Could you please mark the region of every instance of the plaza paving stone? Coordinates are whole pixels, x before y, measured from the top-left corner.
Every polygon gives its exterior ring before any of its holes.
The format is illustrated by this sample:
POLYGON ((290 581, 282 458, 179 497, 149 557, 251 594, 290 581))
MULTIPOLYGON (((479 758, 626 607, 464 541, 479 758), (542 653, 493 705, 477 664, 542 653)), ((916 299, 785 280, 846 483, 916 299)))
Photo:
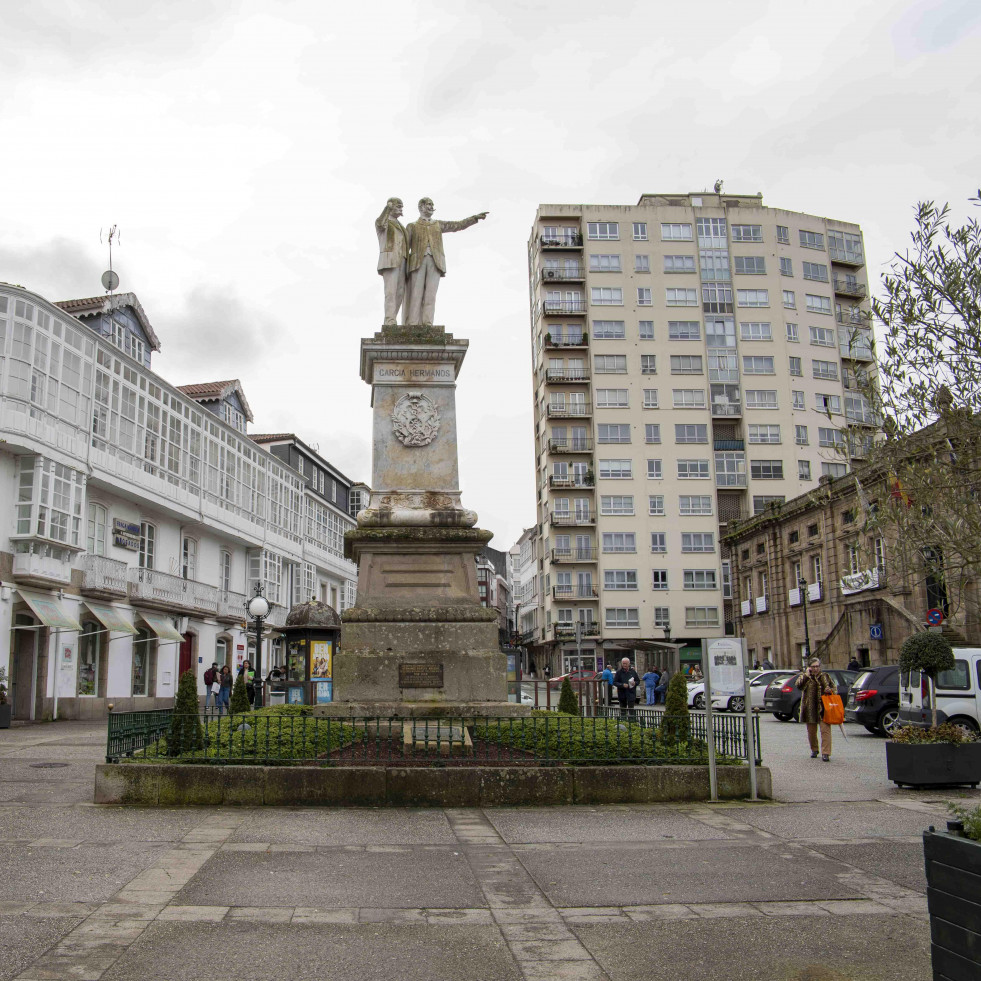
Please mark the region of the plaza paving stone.
POLYGON ((376 809, 356 808, 348 809, 268 808, 252 813, 229 840, 245 842, 271 842, 323 845, 369 844, 375 842, 399 845, 426 844, 454 844, 456 840, 443 811, 436 809, 376 809))
POLYGON ((7 981, 14 978, 33 961, 81 921, 81 917, 58 917, 42 918, 22 916, 5 916, 0 913, 0 981, 7 981))
POLYGON ((829 857, 857 867, 877 876, 883 876, 905 888, 922 893, 926 892, 926 883, 922 841, 914 842, 891 842, 883 841, 841 844, 837 845, 815 844, 807 846, 829 857))

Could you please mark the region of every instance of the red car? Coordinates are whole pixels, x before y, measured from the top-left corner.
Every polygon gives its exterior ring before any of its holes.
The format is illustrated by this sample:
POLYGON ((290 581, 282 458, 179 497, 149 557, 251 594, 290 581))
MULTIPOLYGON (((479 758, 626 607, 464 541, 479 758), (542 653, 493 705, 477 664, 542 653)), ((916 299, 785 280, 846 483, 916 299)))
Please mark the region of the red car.
POLYGON ((560 688, 564 679, 568 677, 575 687, 575 683, 579 681, 591 681, 599 676, 597 672, 593 670, 583 669, 577 669, 564 675, 553 677, 549 682, 549 687, 555 691, 560 688))

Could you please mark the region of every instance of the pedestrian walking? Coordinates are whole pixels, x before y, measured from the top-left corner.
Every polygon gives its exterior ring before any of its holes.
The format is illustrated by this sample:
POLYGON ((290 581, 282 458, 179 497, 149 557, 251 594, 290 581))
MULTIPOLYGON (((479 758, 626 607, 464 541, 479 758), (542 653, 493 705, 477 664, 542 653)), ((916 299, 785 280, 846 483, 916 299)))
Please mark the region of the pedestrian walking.
POLYGON ((847 665, 847 670, 856 672, 861 671, 863 667, 857 656, 853 654, 851 659, 847 665))
POLYGON ((646 701, 648 705, 652 705, 656 703, 656 689, 660 676, 659 668, 654 667, 649 669, 643 677, 646 690, 646 701))
POLYGON ((763 670, 773 670, 774 666, 769 657, 765 657, 763 661, 761 666, 763 670))
POLYGON ((642 681, 632 665, 629 658, 625 657, 620 661, 620 666, 615 674, 613 683, 616 690, 621 710, 632 715, 636 701, 637 689, 642 681))
POLYGON ((818 733, 820 729, 820 749, 821 757, 824 762, 829 762, 832 750, 831 726, 824 721, 823 695, 836 694, 836 686, 830 675, 822 671, 820 659, 812 657, 806 670, 799 675, 796 681, 796 687, 802 691, 800 706, 800 721, 806 724, 808 739, 811 751, 811 758, 816 758, 819 754, 818 733))
POLYGON ((549 681, 551 677, 551 668, 547 663, 544 669, 544 676, 546 681, 549 681))
POLYGON ((219 712, 219 716, 223 715, 224 711, 229 709, 233 681, 231 671, 227 664, 222 666, 218 679, 219 687, 219 691, 217 695, 217 703, 219 712))
POLYGON ((212 662, 211 667, 205 671, 203 679, 206 691, 205 704, 204 706, 206 711, 210 705, 217 706, 217 697, 215 692, 212 687, 218 676, 218 667, 217 662, 212 662))
POLYGON ((255 692, 255 686, 254 682, 255 674, 253 669, 249 660, 244 660, 238 672, 240 674, 244 673, 246 682, 246 692, 250 707, 254 706, 255 692))

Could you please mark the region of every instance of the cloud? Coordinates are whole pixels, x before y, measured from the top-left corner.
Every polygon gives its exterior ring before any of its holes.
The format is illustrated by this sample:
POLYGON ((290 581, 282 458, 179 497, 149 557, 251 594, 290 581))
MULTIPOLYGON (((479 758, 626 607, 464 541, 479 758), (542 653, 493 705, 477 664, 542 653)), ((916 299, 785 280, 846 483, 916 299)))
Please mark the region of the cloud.
POLYGON ((25 246, 0 245, 0 279, 14 283, 48 298, 57 300, 94 296, 104 292, 99 278, 106 267, 77 242, 63 237, 57 237, 37 245, 25 246))

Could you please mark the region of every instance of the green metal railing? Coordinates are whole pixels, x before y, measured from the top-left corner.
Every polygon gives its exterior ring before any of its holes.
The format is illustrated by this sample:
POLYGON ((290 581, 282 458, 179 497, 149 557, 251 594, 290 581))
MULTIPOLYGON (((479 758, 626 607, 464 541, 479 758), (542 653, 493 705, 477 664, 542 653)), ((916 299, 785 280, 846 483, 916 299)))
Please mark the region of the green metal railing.
MULTIPOLYGON (((690 715, 685 726, 678 726, 657 709, 607 709, 596 717, 578 717, 549 712, 522 717, 462 717, 412 720, 383 717, 332 718, 291 707, 231 715, 198 714, 177 716, 169 710, 109 714, 106 761, 282 765, 359 766, 537 765, 706 764, 705 716, 690 715)), ((717 756, 724 761, 747 761, 745 721, 741 716, 713 716, 717 756)))

